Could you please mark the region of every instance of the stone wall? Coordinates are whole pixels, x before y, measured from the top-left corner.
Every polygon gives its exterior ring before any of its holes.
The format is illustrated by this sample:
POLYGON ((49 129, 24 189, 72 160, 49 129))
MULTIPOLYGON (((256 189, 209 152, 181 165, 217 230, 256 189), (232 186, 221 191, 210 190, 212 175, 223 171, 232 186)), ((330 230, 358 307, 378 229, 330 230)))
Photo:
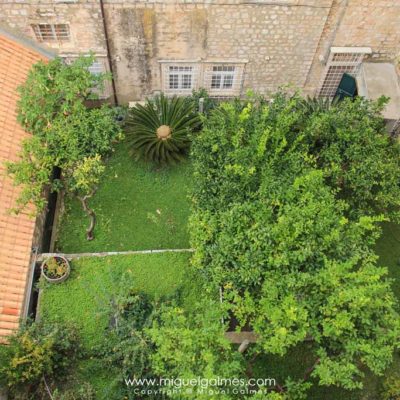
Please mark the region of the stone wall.
POLYGON ((400 0, 334 0, 321 37, 306 83, 306 89, 311 93, 315 93, 325 68, 324 60, 328 59, 330 46, 343 47, 371 47, 372 55, 365 57, 377 61, 397 61, 400 54, 400 0))
MULTIPOLYGON (((367 46, 373 49, 372 59, 394 60, 400 53, 400 0, 169 0, 104 0, 114 74, 120 102, 143 99, 147 95, 162 89, 160 60, 221 61, 233 60, 245 63, 242 93, 249 89, 265 93, 287 83, 304 89, 308 93, 315 93, 324 70, 324 61, 328 58, 330 46, 367 46)), ((105 57, 106 49, 104 31, 98 0, 79 0, 75 3, 61 3, 53 1, 0 0, 0 21, 33 37, 32 23, 70 23, 71 42, 46 43, 49 47, 58 49, 63 56, 92 50, 99 56, 105 57)))
POLYGON ((269 3, 231 4, 215 2, 206 5, 202 2, 187 4, 149 3, 141 1, 110 4, 109 0, 106 9, 115 72, 119 97, 121 101, 137 100, 153 91, 162 89, 159 60, 182 60, 217 61, 232 60, 245 62, 243 90, 252 89, 265 93, 287 83, 303 87, 316 50, 329 10, 329 1, 318 1, 326 6, 318 7, 279 5, 269 3))

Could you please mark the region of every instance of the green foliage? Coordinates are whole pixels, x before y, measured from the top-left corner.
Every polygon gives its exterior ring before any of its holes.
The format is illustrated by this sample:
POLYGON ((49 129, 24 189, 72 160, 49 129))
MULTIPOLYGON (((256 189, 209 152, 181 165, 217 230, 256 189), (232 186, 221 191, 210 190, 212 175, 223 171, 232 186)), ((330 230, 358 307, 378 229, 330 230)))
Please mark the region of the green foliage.
POLYGON ((187 100, 193 102, 195 111, 200 113, 199 105, 200 99, 203 99, 203 113, 205 116, 209 116, 210 112, 218 105, 217 100, 210 97, 206 89, 202 88, 198 89, 200 90, 193 90, 191 96, 188 97, 187 100))
POLYGON ((359 388, 365 365, 378 376, 389 365, 400 338, 400 322, 386 269, 377 267, 373 247, 379 234, 378 223, 395 214, 391 212, 399 203, 399 147, 386 136, 381 117, 377 114, 382 104, 363 101, 304 105, 304 101, 296 95, 290 98, 279 92, 270 103, 258 100, 245 106, 239 103, 223 104, 213 113, 192 146, 196 185, 193 195, 194 212, 191 221, 192 245, 196 250, 192 263, 206 276, 207 290, 214 294, 218 287, 223 287, 224 299, 239 322, 239 328, 249 324, 259 336, 259 349, 264 352, 284 355, 292 347, 307 340, 312 340, 315 363, 312 374, 323 385, 336 385, 350 389, 359 388))
POLYGON ((179 253, 166 253, 164 254, 151 254, 116 256, 101 258, 87 258, 73 261, 70 278, 62 285, 49 285, 44 283, 40 306, 41 319, 48 323, 72 323, 78 327, 81 334, 85 358, 81 360, 74 371, 76 380, 90 382, 96 390, 96 399, 119 400, 127 395, 126 386, 122 381, 124 372, 130 378, 143 367, 143 374, 148 373, 146 354, 153 348, 142 329, 132 329, 133 325, 146 326, 151 324, 153 306, 176 294, 181 287, 186 296, 180 304, 189 310, 195 309, 189 300, 194 302, 198 299, 191 292, 197 290, 196 282, 190 282, 189 254, 179 253))
MULTIPOLYGON (((150 358, 154 350, 154 346, 145 331, 146 328, 150 327, 154 318, 155 310, 155 306, 148 295, 142 292, 138 292, 132 288, 132 282, 129 276, 123 276, 120 286, 120 290, 117 296, 113 299, 111 310, 113 323, 107 335, 107 338, 100 348, 100 354, 103 362, 111 368, 116 368, 119 370, 116 377, 117 384, 116 387, 122 387, 120 397, 129 396, 133 389, 132 387, 127 387, 124 383, 124 379, 131 379, 134 377, 141 379, 149 379, 153 377, 150 358)), ((139 390, 145 390, 147 385, 142 385, 139 390)), ((151 395, 145 397, 155 398, 151 395)))
POLYGON ((91 241, 87 241, 84 234, 86 222, 85 215, 80 204, 76 198, 67 198, 65 202, 65 213, 59 226, 57 249, 64 253, 154 249, 177 248, 189 248, 189 242, 187 226, 190 210, 190 202, 188 198, 188 193, 193 183, 191 165, 185 162, 159 170, 146 163, 133 161, 130 156, 126 144, 123 142, 117 145, 116 150, 107 162, 105 170, 95 195, 89 201, 90 206, 96 211, 97 223, 95 239, 91 241))
POLYGON ((61 391, 57 389, 53 392, 52 397, 53 395, 53 400, 96 400, 96 393, 93 387, 89 383, 85 382, 83 383, 78 383, 78 387, 72 389, 68 389, 61 391))
POLYGON ((145 106, 139 105, 129 110, 129 115, 126 122, 127 143, 136 159, 141 159, 154 162, 158 164, 166 164, 181 161, 187 153, 190 147, 191 141, 191 134, 195 128, 199 126, 200 122, 198 115, 194 111, 194 104, 181 97, 176 97, 168 98, 162 94, 147 102, 145 106))
POLYGON ((351 215, 372 214, 382 212, 397 218, 397 210, 399 206, 400 190, 399 184, 400 158, 400 147, 398 141, 391 139, 385 130, 383 118, 379 114, 385 103, 384 99, 376 103, 371 103, 360 98, 354 101, 347 100, 332 107, 324 113, 315 114, 308 120, 304 130, 304 143, 307 147, 307 152, 315 161, 315 165, 324 172, 328 184, 339 191, 338 195, 349 203, 351 215))
POLYGON ((93 89, 101 89, 104 81, 108 76, 104 74, 91 74, 88 68, 91 66, 94 61, 93 55, 86 57, 80 57, 72 64, 66 65, 61 58, 57 58, 47 63, 41 61, 34 65, 27 78, 26 83, 19 88, 20 99, 18 103, 18 120, 23 127, 29 132, 40 136, 45 134, 49 127, 60 114, 68 115, 73 114, 79 109, 84 107, 84 101, 98 98, 93 89))
POLYGON ((304 109, 306 115, 310 115, 316 113, 322 113, 330 110, 331 107, 337 106, 339 101, 338 98, 334 98, 333 100, 329 98, 319 97, 313 97, 307 96, 307 98, 300 100, 300 104, 304 109))
POLYGON ((112 110, 105 105, 96 109, 87 109, 85 101, 94 98, 93 89, 99 87, 105 79, 104 75, 92 75, 87 68, 94 62, 93 56, 78 58, 72 65, 66 65, 58 58, 46 64, 41 62, 34 66, 25 83, 19 89, 21 96, 18 106, 18 119, 21 124, 32 136, 24 140, 19 161, 7 163, 8 173, 13 176, 15 183, 24 186, 14 211, 18 212, 32 202, 39 211, 46 205, 45 188, 55 191, 63 189, 70 194, 83 191, 89 196, 94 192, 101 169, 101 157, 105 156, 113 147, 113 142, 121 136, 120 129, 114 118, 112 110), (62 179, 51 181, 52 171, 57 167, 63 171, 62 179), (74 170, 79 176, 79 183, 74 174, 74 170))
POLYGON ((73 170, 68 173, 69 180, 68 185, 71 191, 75 192, 79 196, 84 196, 90 194, 93 189, 98 185, 100 178, 104 171, 105 167, 102 163, 101 157, 98 154, 92 157, 86 157, 82 159, 82 161, 77 164, 73 170))
MULTIPOLYGON (((198 303, 195 312, 188 314, 181 308, 176 306, 168 306, 163 308, 161 312, 160 321, 155 321, 152 327, 147 331, 156 348, 151 358, 154 372, 162 376, 184 379, 195 379, 199 377, 207 379, 214 379, 218 377, 239 377, 242 369, 242 358, 240 354, 232 349, 230 342, 223 336, 226 328, 221 322, 222 311, 219 304, 212 301, 204 300, 198 303)), ((171 398, 182 398, 195 399, 210 398, 207 393, 199 393, 195 389, 192 393, 186 392, 179 394, 171 394, 171 398)))
POLYGON ((33 394, 39 387, 44 379, 51 380, 64 377, 66 375, 80 353, 80 345, 76 329, 71 326, 63 324, 44 324, 34 323, 30 325, 23 325, 17 333, 10 337, 8 345, 0 347, 0 382, 9 390, 11 394, 19 395, 24 394, 33 394))

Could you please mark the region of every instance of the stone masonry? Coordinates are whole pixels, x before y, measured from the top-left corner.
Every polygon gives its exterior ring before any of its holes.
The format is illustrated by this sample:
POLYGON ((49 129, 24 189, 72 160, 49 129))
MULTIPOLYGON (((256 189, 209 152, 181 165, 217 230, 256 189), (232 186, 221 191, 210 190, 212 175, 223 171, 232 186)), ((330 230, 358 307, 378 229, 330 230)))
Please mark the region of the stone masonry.
MULTIPOLYGON (((122 103, 135 100, 141 100, 157 91, 163 90, 162 77, 162 62, 185 61, 196 63, 238 63, 243 69, 240 91, 242 95, 249 89, 263 93, 276 90, 279 86, 289 84, 302 89, 308 94, 316 94, 320 83, 326 70, 325 66, 331 47, 369 47, 373 52, 366 57, 375 61, 388 61, 397 63, 400 52, 400 0, 180 0, 104 0, 105 18, 108 33, 110 52, 118 99, 122 103)), ((70 24, 70 40, 60 42, 44 41, 44 45, 56 50, 65 58, 92 51, 103 60, 108 69, 106 38, 99 0, 15 0, 0 0, 0 24, 23 33, 35 39, 33 24, 70 24)))

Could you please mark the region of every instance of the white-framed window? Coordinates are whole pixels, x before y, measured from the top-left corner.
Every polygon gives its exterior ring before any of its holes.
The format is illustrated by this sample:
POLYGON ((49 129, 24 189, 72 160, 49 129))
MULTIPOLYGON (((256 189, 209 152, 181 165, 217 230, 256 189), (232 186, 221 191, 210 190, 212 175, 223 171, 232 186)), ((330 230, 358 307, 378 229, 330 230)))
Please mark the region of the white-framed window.
POLYGON ((204 88, 209 92, 210 96, 217 97, 231 97, 240 95, 241 91, 245 62, 231 62, 227 63, 223 62, 199 61, 195 62, 185 61, 172 61, 166 60, 164 61, 159 61, 161 65, 161 76, 162 90, 167 94, 187 95, 200 88, 204 88))
POLYGON ((194 80, 193 78, 194 66, 168 66, 168 88, 171 90, 184 90, 193 89, 193 84, 194 80))
POLYGON ((319 96, 324 97, 334 97, 344 73, 346 73, 356 77, 360 70, 364 56, 371 53, 371 49, 363 47, 362 48, 342 47, 332 47, 330 53, 319 87, 319 96))
POLYGON ((213 66, 211 78, 211 89, 223 90, 228 89, 232 89, 233 85, 235 70, 235 66, 225 66, 213 66))
POLYGON ((162 84, 164 93, 177 94, 190 94, 192 90, 198 88, 199 70, 199 65, 195 63, 173 62, 162 63, 162 84))
POLYGON ((244 67, 244 63, 241 64, 237 63, 232 64, 226 63, 205 63, 203 71, 203 85, 207 90, 211 96, 218 97, 227 97, 240 95, 241 91, 244 67))
POLYGON ((38 41, 42 42, 49 41, 70 41, 70 30, 68 24, 33 24, 32 27, 36 37, 38 41))

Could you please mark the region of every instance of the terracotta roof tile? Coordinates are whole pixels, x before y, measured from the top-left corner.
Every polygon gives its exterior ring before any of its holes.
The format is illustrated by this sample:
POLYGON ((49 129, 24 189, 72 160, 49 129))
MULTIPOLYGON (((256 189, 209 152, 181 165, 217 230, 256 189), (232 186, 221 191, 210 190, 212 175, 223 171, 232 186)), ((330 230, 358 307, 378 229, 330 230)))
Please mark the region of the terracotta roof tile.
POLYGON ((16 161, 21 148, 21 141, 29 135, 21 128, 16 120, 16 106, 18 99, 17 87, 24 82, 32 65, 40 60, 45 60, 44 56, 16 42, 5 36, 0 35, 0 341, 4 342, 4 337, 10 334, 18 325, 24 303, 25 291, 30 265, 31 249, 35 225, 35 221, 29 217, 26 213, 22 213, 17 216, 9 214, 9 208, 13 207, 19 192, 19 188, 15 187, 10 179, 4 176, 4 161, 16 161))

